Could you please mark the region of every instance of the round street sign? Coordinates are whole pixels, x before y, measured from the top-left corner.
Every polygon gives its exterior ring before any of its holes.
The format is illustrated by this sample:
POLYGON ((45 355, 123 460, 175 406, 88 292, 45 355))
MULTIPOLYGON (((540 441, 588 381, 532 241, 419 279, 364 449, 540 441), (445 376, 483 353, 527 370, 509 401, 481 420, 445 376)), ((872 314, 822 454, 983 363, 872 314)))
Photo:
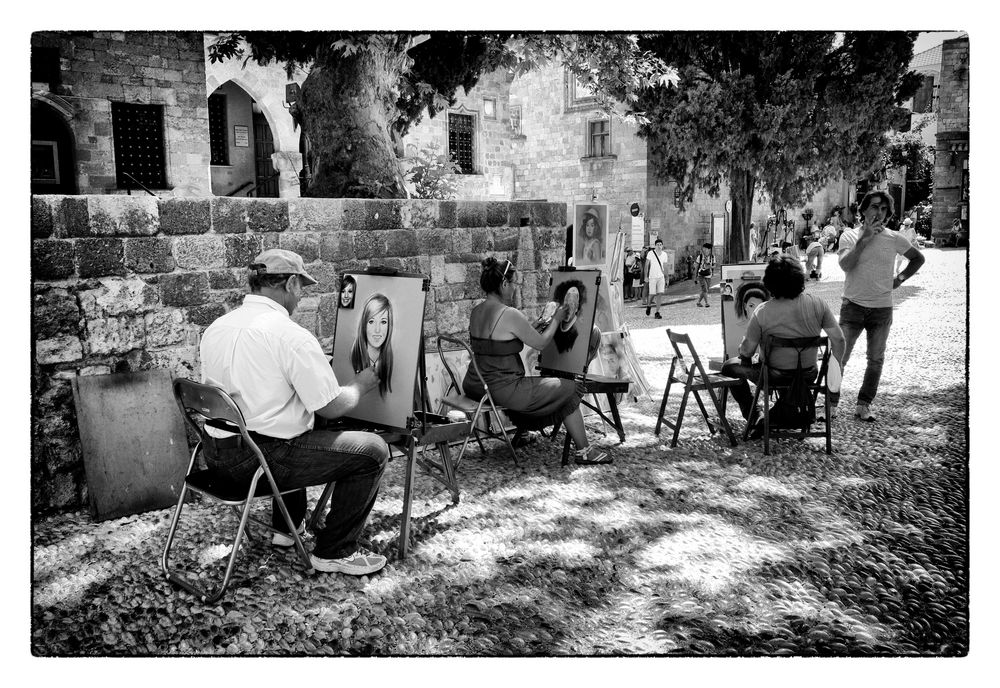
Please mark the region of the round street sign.
POLYGON ((731 200, 727 200, 725 204, 725 208, 726 212, 731 212, 732 210, 732 202, 731 200))
POLYGON ((638 217, 640 210, 639 203, 633 203, 630 207, 630 212, 633 217, 638 217))

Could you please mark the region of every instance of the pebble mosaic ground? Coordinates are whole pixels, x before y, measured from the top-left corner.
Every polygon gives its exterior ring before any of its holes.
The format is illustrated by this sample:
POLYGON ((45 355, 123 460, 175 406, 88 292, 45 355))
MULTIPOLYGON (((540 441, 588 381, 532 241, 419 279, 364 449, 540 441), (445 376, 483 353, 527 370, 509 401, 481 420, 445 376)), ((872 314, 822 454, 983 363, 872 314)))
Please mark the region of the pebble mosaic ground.
MULTIPOLYGON (((481 655, 961 656, 968 652, 968 428, 966 251, 930 249, 923 271, 900 290, 874 425, 851 420, 850 405, 863 373, 864 342, 860 342, 844 376, 844 412, 835 424, 834 455, 825 454, 820 440, 779 442, 766 457, 758 441, 731 448, 689 409, 677 449, 651 434, 670 359, 664 327, 689 332, 702 355, 718 355, 721 341, 717 293, 709 310, 686 300, 663 308, 663 321, 644 317, 640 308, 628 307, 628 321, 654 397, 622 408, 627 442, 610 446, 616 461, 610 466, 562 468, 557 446, 544 439, 520 451, 520 467, 494 445, 470 451, 460 469, 461 501, 455 506, 438 483, 418 474, 414 510, 414 544, 405 562, 394 558, 402 494, 402 460, 391 462, 367 530, 372 546, 391 557, 386 570, 367 578, 304 573, 293 553, 275 550, 260 537, 247 544, 230 589, 218 604, 207 607, 163 579, 158 564, 172 509, 96 524, 80 512, 34 521, 31 653, 42 656, 258 655, 481 655)), ((186 512, 189 546, 176 552, 217 568, 227 551, 222 539, 211 536, 214 520, 234 518, 195 503, 186 512)), ((835 261, 827 260, 825 279, 808 287, 837 307, 843 284, 835 261)))

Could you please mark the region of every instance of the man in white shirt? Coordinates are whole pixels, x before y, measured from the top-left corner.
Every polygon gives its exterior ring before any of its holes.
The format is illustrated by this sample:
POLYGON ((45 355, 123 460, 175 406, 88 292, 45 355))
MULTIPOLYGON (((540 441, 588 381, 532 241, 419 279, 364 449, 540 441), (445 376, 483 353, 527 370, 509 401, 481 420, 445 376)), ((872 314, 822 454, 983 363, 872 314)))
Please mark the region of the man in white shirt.
POLYGON ((662 266, 663 244, 662 239, 657 239, 654 243, 654 250, 649 252, 646 259, 645 272, 646 281, 649 286, 649 300, 646 307, 645 314, 649 317, 654 295, 656 308, 655 319, 662 319, 660 309, 665 286, 666 277, 662 266))
MULTIPOLYGON (((886 228, 885 223, 893 215, 894 209, 892 197, 884 191, 872 191, 865 196, 858 208, 863 221, 859 228, 845 231, 841 237, 838 250, 840 266, 846 275, 839 322, 846 338, 846 349, 841 368, 846 367, 856 341, 863 331, 867 336, 867 365, 862 385, 858 393, 855 417, 872 423, 875 419, 870 412, 870 406, 877 393, 892 319, 893 307, 892 292, 919 270, 925 260, 921 252, 898 232, 886 228), (903 271, 894 277, 894 260, 898 253, 909 261, 903 271)), ((839 394, 831 394, 831 402, 836 405, 839 400, 839 394)))
MULTIPOLYGON (((317 283, 304 269, 302 258, 289 250, 270 249, 257 256, 250 268, 250 292, 240 307, 218 318, 204 332, 200 348, 203 381, 229 392, 243 413, 248 429, 265 457, 280 489, 303 488, 284 497, 292 519, 300 528, 306 511, 306 487, 336 482, 324 528, 317 533, 311 560, 315 570, 365 576, 385 566, 386 558, 359 548, 358 539, 376 499, 381 476, 390 453, 385 441, 373 433, 354 431, 338 432, 314 429, 315 414, 331 420, 349 413, 366 393, 378 386, 374 369, 366 368, 347 384, 338 382, 315 336, 290 319, 305 286, 317 283)), ((240 436, 210 428, 204 454, 208 465, 236 481, 249 481, 259 465, 254 453, 243 445, 240 436)), ((276 507, 272 513, 272 524, 282 532, 288 528, 276 507)), ((272 543, 286 547, 294 543, 290 535, 274 534, 272 543)))

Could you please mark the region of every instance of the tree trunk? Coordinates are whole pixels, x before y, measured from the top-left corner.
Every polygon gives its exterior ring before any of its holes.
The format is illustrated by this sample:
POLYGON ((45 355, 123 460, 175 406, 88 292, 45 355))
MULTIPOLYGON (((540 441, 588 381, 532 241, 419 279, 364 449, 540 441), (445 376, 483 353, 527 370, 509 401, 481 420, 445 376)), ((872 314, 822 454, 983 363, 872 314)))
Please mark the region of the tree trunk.
POLYGON ((755 176, 745 169, 731 169, 728 176, 732 206, 732 219, 723 262, 730 263, 744 262, 749 259, 748 245, 749 239, 749 226, 752 219, 753 201, 756 182, 755 176))
MULTIPOLYGON (((351 56, 337 56, 337 69, 327 68, 319 59, 303 83, 299 102, 303 132, 309 139, 312 179, 302 195, 316 197, 358 197, 403 198, 407 196, 401 169, 390 130, 398 114, 396 103, 399 79, 410 60, 401 46, 389 46, 384 50, 360 50, 351 56)), ((387 37, 387 44, 392 44, 392 37, 387 37)))

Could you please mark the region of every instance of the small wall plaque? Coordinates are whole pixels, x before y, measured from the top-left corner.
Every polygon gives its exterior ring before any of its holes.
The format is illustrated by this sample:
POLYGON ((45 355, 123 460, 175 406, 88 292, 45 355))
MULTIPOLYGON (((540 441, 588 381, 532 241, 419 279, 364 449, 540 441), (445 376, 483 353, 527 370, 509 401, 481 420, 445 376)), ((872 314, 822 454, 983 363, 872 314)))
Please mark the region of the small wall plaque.
POLYGON ((234 145, 237 147, 249 147, 249 127, 245 125, 234 125, 234 145))

